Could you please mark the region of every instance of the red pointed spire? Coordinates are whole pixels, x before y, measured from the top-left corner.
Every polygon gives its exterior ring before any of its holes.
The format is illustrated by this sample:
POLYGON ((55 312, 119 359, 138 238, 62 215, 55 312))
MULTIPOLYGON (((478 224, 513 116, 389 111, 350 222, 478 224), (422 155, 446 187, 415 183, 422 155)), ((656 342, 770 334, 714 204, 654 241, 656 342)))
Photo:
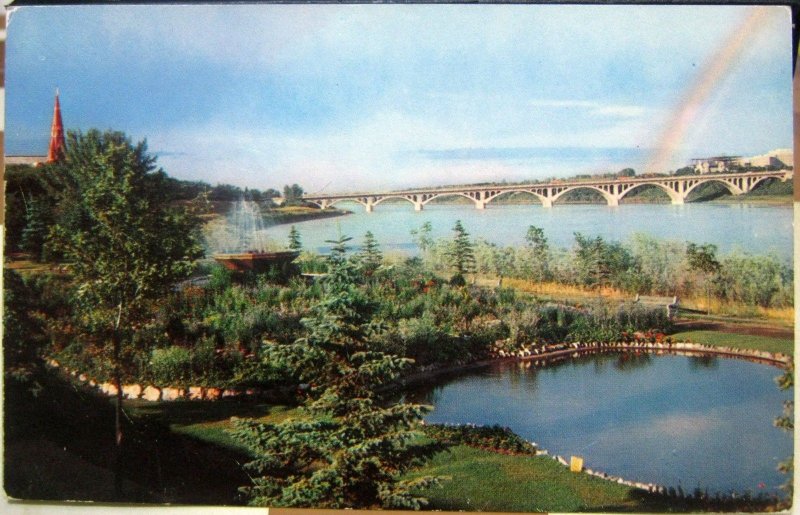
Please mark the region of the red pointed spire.
POLYGON ((47 160, 48 163, 59 161, 64 157, 65 147, 65 139, 63 126, 60 109, 58 89, 56 91, 53 118, 51 129, 51 136, 48 153, 47 160))

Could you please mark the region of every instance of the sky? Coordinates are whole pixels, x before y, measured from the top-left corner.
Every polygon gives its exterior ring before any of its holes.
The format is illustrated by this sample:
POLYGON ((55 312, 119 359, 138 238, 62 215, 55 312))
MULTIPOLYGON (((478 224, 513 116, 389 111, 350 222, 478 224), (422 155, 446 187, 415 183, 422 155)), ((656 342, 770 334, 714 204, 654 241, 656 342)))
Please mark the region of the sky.
POLYGON ((403 5, 105 5, 13 8, 8 21, 6 60, 6 155, 46 155, 55 89, 59 89, 63 120, 67 130, 111 129, 125 131, 135 142, 145 138, 159 165, 172 177, 264 189, 299 183, 308 193, 330 193, 496 181, 522 181, 620 170, 667 171, 685 166, 691 158, 712 155, 755 155, 792 146, 791 15, 786 7, 687 6, 403 5))

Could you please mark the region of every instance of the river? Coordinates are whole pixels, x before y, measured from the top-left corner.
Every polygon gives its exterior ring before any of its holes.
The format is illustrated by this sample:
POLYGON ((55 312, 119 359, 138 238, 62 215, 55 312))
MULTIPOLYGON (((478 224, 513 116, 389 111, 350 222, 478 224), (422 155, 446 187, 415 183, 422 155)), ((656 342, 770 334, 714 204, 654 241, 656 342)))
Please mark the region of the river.
MULTIPOLYGON (((571 204, 545 208, 538 205, 490 205, 484 210, 477 210, 470 204, 428 204, 422 212, 415 212, 409 203, 396 204, 379 204, 371 214, 358 204, 336 205, 353 211, 352 215, 329 219, 312 220, 294 224, 299 231, 305 249, 325 252, 331 247, 325 240, 336 240, 339 234, 353 237, 353 245, 358 245, 367 231, 371 231, 384 251, 395 251, 411 255, 417 252, 410 233, 426 222, 432 223, 432 237, 450 237, 456 220, 460 220, 473 238, 480 237, 499 245, 522 245, 528 226, 533 225, 543 228, 551 246, 568 248, 573 245, 575 232, 622 242, 635 233, 644 233, 660 239, 716 244, 722 255, 737 249, 754 254, 773 252, 788 262, 793 258, 792 205, 768 205, 753 203, 691 203, 682 205, 660 204, 632 204, 615 207, 592 204, 571 204)), ((268 228, 268 238, 284 245, 288 238, 289 224, 268 228)))

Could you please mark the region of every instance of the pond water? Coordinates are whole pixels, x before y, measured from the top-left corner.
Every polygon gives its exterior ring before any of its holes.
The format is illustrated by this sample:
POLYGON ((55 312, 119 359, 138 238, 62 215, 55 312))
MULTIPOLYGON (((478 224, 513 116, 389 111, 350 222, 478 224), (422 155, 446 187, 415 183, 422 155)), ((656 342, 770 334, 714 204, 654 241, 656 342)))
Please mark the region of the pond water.
MULTIPOLYGON (((372 232, 384 251, 397 251, 409 254, 417 252, 410 233, 426 222, 431 222, 433 238, 450 237, 456 220, 461 220, 473 239, 480 237, 499 245, 523 245, 528 226, 533 225, 543 228, 551 246, 569 248, 573 245, 575 231, 590 236, 598 235, 613 241, 624 241, 635 233, 644 233, 662 239, 716 244, 722 254, 737 249, 757 254, 774 252, 788 262, 792 257, 792 205, 690 203, 683 205, 659 204, 635 204, 618 206, 569 204, 546 208, 536 205, 490 205, 484 210, 477 210, 470 204, 428 204, 422 212, 415 212, 409 203, 381 204, 369 215, 359 204, 342 204, 336 206, 354 211, 352 215, 296 223, 305 249, 326 253, 330 246, 325 240, 336 240, 339 233, 353 238, 352 244, 358 247, 367 231, 372 232)), ((289 224, 269 228, 266 233, 273 242, 284 244, 288 241, 289 224)))
POLYGON ((628 353, 584 356, 544 367, 533 367, 530 362, 497 364, 438 382, 435 386, 416 386, 406 395, 409 401, 435 405, 434 411, 426 418, 429 423, 504 425, 553 454, 583 456, 586 467, 633 480, 683 488, 688 493, 696 487, 713 492, 743 491, 777 493, 787 477, 775 468, 793 453, 792 435, 772 426, 774 418, 782 413, 783 401, 791 398, 792 391, 779 391, 774 380, 783 371, 767 365, 733 359, 710 357, 636 355, 628 353))

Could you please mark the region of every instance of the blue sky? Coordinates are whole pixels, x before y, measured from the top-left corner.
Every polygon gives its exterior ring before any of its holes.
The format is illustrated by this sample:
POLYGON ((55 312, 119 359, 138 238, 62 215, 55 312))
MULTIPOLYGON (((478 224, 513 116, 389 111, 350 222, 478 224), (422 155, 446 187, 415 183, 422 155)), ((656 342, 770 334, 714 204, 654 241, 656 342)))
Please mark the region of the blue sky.
MULTIPOLYGON (((332 192, 501 180, 520 180, 619 170, 629 166, 641 171, 663 137, 663 131, 712 58, 750 12, 744 7, 599 6, 337 5, 111 6, 18 7, 9 16, 6 81, 6 154, 41 154, 46 153, 54 90, 60 88, 63 119, 68 129, 112 128, 126 132, 135 140, 146 138, 160 165, 174 177, 265 188, 298 182, 308 191, 332 192)), ((712 154, 757 154, 792 144, 790 12, 774 6, 747 35, 747 44, 706 98, 667 165, 674 170, 692 158, 712 154)))

